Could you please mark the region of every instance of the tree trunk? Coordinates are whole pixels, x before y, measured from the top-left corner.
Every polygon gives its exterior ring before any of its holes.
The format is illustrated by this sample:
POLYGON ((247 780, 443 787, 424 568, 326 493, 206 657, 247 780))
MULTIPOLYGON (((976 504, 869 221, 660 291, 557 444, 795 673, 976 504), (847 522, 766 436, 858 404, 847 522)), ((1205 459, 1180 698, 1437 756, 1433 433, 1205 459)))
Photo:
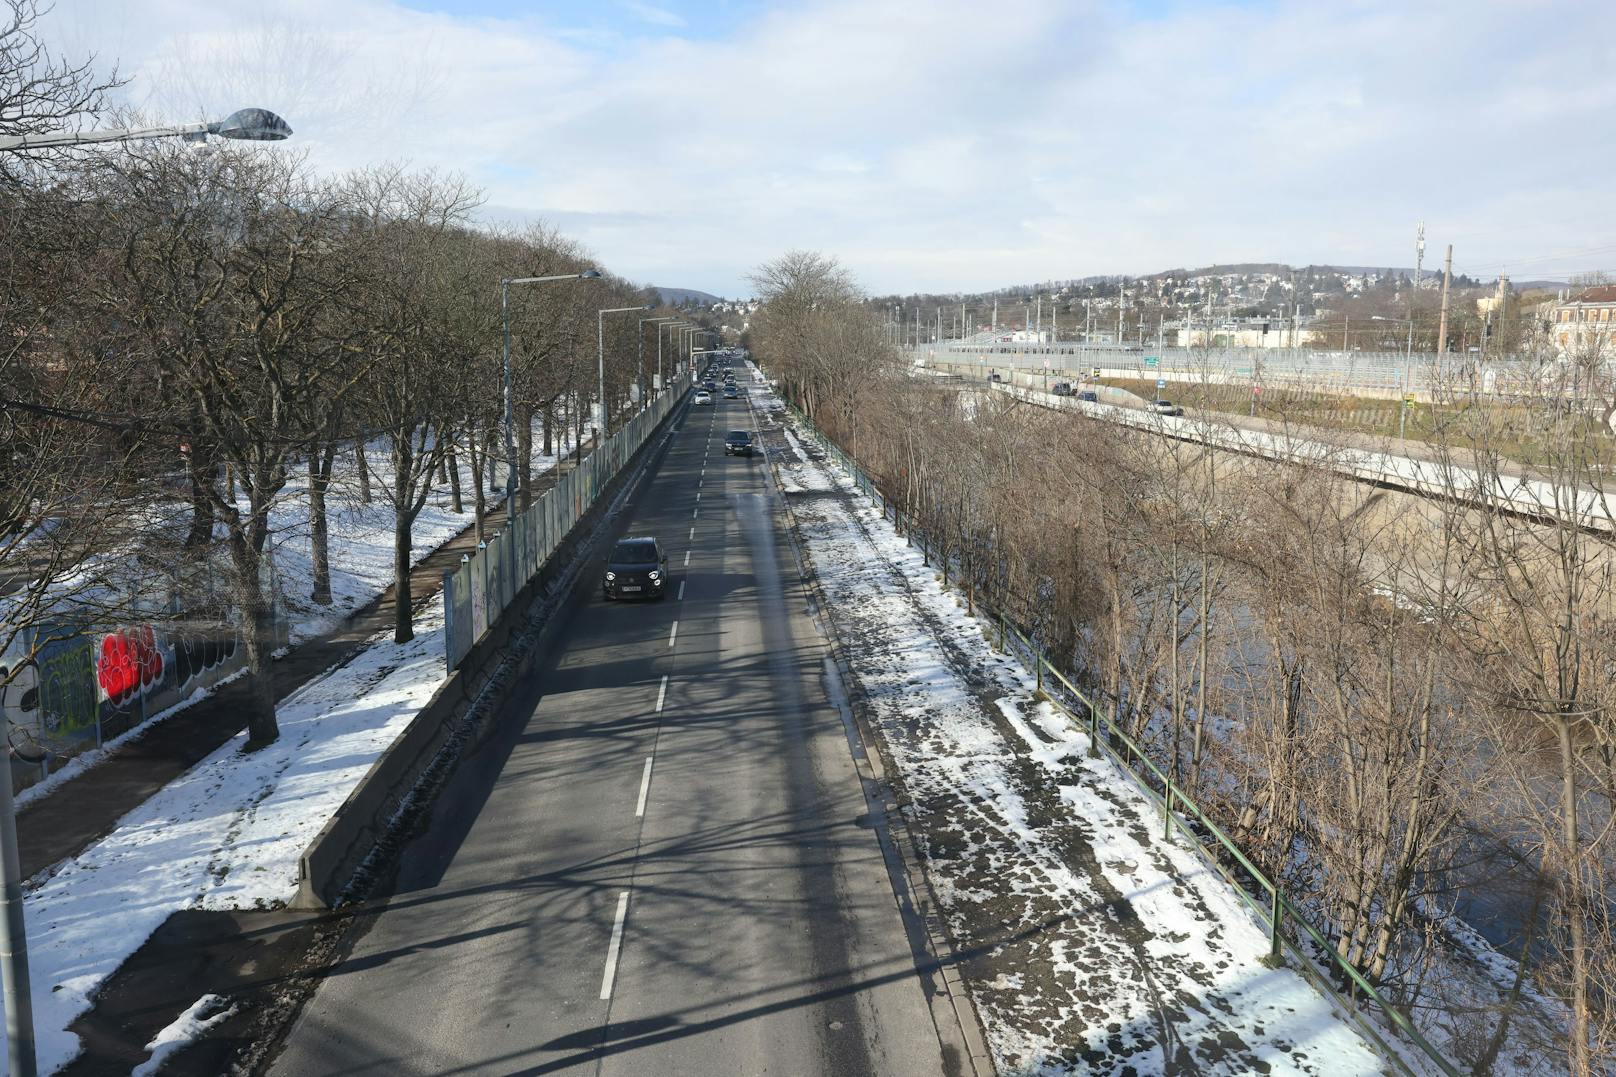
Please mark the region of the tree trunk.
POLYGON ((555 420, 553 404, 547 402, 543 409, 542 438, 542 453, 547 457, 555 455, 552 440, 552 428, 555 420))
POLYGON ((187 467, 192 511, 190 527, 183 544, 183 548, 190 549, 207 546, 211 543, 215 518, 213 504, 207 493, 207 485, 200 476, 212 471, 216 477, 217 464, 210 453, 204 453, 193 446, 193 456, 187 467))
POLYGON ((236 594, 241 616, 243 650, 249 675, 247 720, 248 750, 264 747, 278 739, 272 653, 274 649, 273 609, 270 597, 265 595, 259 577, 259 556, 239 532, 231 540, 231 554, 236 576, 236 594))
POLYGON ((1570 717, 1561 715, 1556 725, 1561 771, 1561 814, 1565 884, 1563 897, 1571 962, 1571 1001, 1572 1032, 1571 1052, 1572 1072, 1579 1077, 1588 1077, 1592 1072, 1589 1035, 1591 1017, 1588 978, 1586 916, 1576 772, 1577 760, 1570 717))
POLYGON ((531 502, 532 476, 532 449, 533 445, 532 430, 533 411, 525 408, 517 416, 517 433, 518 485, 518 506, 521 511, 526 511, 531 502))
POLYGON ((485 454, 480 448, 474 424, 467 426, 467 448, 474 507, 474 533, 479 543, 485 541, 486 496, 481 479, 482 459, 485 454))
POLYGON ((395 643, 409 642, 414 638, 412 618, 411 561, 412 539, 411 528, 404 514, 400 513, 395 519, 394 537, 395 615, 395 643))
POLYGON ((367 506, 372 503, 368 465, 365 454, 365 447, 362 437, 355 443, 355 459, 359 480, 360 496, 361 504, 367 506))
POLYGON ((311 597, 314 602, 321 605, 329 605, 332 600, 329 555, 329 532, 326 499, 336 452, 336 443, 334 438, 317 452, 311 452, 309 460, 309 492, 313 582, 311 597))
POLYGON ((456 515, 464 513, 462 491, 457 456, 451 445, 446 452, 446 465, 448 473, 451 496, 451 509, 456 515))

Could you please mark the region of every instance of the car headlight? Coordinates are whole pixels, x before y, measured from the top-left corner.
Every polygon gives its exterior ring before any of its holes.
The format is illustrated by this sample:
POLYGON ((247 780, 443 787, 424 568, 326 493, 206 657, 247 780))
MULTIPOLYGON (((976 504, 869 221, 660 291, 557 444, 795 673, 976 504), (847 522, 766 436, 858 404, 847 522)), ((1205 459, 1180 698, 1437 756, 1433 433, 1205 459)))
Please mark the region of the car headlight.
POLYGON ((614 581, 616 578, 616 573, 609 571, 605 575, 605 579, 608 581, 614 581))
POLYGON ((648 574, 648 578, 653 581, 659 580, 660 576, 659 571, 653 570, 648 574))

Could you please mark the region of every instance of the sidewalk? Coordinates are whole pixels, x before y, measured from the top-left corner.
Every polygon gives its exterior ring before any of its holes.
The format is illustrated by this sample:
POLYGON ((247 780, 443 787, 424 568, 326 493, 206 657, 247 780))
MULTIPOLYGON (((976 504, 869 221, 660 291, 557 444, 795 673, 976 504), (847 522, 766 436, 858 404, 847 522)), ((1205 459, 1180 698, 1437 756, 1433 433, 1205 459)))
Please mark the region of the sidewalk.
MULTIPOLYGON (((81 851, 112 830, 117 821, 220 747, 244 728, 248 678, 240 677, 144 732, 99 764, 18 812, 17 830, 22 877, 27 880, 81 851)), ((331 631, 296 645, 275 662, 275 696, 278 704, 300 688, 351 660, 373 638, 393 628, 396 590, 391 585, 380 596, 361 607, 331 631)), ((414 566, 411 573, 412 598, 417 609, 441 591, 443 573, 458 566, 462 554, 476 549, 475 525, 471 524, 414 566)), ((569 456, 531 478, 533 497, 554 486, 562 474, 576 467, 576 458, 569 456)), ((496 531, 503 522, 503 497, 490 501, 484 528, 496 531)))

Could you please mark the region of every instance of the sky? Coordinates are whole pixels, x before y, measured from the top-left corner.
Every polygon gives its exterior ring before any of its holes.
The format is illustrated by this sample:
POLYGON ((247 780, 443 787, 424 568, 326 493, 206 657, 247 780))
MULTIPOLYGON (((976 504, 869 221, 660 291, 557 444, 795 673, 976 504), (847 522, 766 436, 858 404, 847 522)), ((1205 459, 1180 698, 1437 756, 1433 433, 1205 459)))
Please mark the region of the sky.
POLYGON ((834 255, 874 294, 971 291, 1099 274, 1133 274, 1235 261, 1412 266, 1416 222, 1426 223, 1428 269, 1452 242, 1456 272, 1533 280, 1616 266, 1615 43, 1602 0, 830 0, 59 0, 42 29, 53 49, 119 69, 121 103, 157 120, 213 119, 245 104, 279 111, 297 132, 278 152, 306 152, 314 168, 335 173, 387 161, 463 174, 484 192, 483 220, 517 224, 543 219, 578 240, 610 271, 636 281, 745 297, 756 266, 794 248, 834 255))

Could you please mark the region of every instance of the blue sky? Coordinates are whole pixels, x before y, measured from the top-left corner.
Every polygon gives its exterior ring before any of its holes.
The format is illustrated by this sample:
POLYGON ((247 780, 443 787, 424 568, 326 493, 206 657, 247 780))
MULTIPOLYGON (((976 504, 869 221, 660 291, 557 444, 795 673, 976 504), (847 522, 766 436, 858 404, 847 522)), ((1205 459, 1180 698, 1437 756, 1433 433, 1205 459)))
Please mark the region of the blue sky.
POLYGON ((750 269, 792 247, 835 254, 873 291, 970 290, 1051 279, 1245 260, 1410 265, 1415 222, 1426 221, 1429 265, 1453 241, 1456 266, 1478 275, 1553 276, 1616 264, 1611 174, 1616 142, 1602 134, 1616 110, 1616 51, 1605 34, 1561 35, 1555 25, 1605 25, 1607 5, 1597 0, 1399 0, 1204 2, 1192 0, 602 0, 590 4, 501 0, 72 0, 50 16, 55 44, 117 61, 131 80, 124 101, 152 115, 187 118, 253 103, 283 111, 316 167, 337 171, 390 160, 463 173, 483 189, 488 220, 547 220, 574 236, 612 270, 639 281, 744 295, 750 269))

